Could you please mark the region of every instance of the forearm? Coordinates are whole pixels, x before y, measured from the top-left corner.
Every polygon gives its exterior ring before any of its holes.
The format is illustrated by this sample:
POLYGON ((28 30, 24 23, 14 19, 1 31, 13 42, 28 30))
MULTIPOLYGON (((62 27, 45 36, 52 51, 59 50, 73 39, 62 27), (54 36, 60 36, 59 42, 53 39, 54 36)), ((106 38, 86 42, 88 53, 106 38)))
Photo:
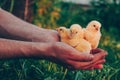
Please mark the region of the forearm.
POLYGON ((45 58, 50 56, 52 54, 49 54, 47 53, 49 49, 49 53, 50 53, 51 46, 50 48, 51 45, 48 44, 50 43, 36 43, 30 42, 18 41, 14 40, 2 39, 0 37, 0 59, 16 58, 27 58, 31 57, 35 58, 39 57, 37 58, 45 58))
POLYGON ((44 30, 46 29, 39 28, 36 26, 26 22, 14 16, 6 11, 5 11, 1 9, 0 10, 0 33, 4 38, 6 36, 12 38, 17 38, 21 40, 24 40, 31 41, 37 38, 39 38, 39 41, 44 41, 43 38, 43 36, 49 31, 44 30))

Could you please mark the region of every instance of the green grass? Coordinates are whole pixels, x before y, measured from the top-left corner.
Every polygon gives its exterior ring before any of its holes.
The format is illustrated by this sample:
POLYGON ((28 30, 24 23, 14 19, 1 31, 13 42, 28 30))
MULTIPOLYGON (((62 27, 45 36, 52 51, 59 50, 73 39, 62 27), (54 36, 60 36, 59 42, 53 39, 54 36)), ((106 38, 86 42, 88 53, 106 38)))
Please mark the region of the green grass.
MULTIPOLYGON (((119 16, 120 10, 120 5, 116 5, 112 4, 113 5, 102 4, 99 6, 96 7, 96 6, 91 9, 86 11, 81 8, 82 7, 74 4, 68 3, 55 2, 58 0, 35 0, 35 2, 33 6, 34 10, 34 15, 31 17, 34 17, 33 23, 36 24, 41 25, 45 28, 54 28, 59 26, 57 25, 67 26, 68 28, 71 24, 76 23, 83 25, 81 26, 86 26, 87 23, 91 20, 95 19, 101 21, 102 25, 102 38, 99 47, 108 51, 108 55, 106 58, 106 63, 104 64, 104 68, 101 70, 95 70, 89 71, 81 70, 71 71, 61 66, 56 64, 49 61, 44 60, 26 59, 19 59, 1 60, 0 63, 0 80, 120 80, 120 38, 119 34, 120 34, 119 28, 120 14, 119 16), (43 15, 39 13, 36 11, 40 9, 44 9, 43 15), (57 15, 50 14, 56 11, 57 15), (50 4, 50 6, 48 6, 46 5, 50 4), (101 7, 101 5, 104 5, 104 6, 101 7), (117 19, 116 17, 117 14, 117 19)), ((11 7, 8 6, 10 5, 5 5, 5 3, 9 0, 0 0, 0 6, 11 11, 15 9, 14 6, 17 2, 18 5, 18 2, 13 0, 11 0, 11 7)), ((101 0, 103 1, 105 0, 101 0)))

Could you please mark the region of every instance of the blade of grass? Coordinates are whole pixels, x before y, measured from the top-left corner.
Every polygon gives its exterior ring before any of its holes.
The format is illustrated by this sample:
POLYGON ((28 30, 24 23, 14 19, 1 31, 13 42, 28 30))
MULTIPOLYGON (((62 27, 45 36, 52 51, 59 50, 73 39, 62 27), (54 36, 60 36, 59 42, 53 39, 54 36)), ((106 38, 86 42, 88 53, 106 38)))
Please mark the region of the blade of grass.
POLYGON ((14 0, 11 0, 11 3, 9 12, 11 12, 12 13, 14 5, 14 0))
POLYGON ((67 70, 66 68, 63 76, 61 80, 64 80, 68 71, 68 69, 67 70))

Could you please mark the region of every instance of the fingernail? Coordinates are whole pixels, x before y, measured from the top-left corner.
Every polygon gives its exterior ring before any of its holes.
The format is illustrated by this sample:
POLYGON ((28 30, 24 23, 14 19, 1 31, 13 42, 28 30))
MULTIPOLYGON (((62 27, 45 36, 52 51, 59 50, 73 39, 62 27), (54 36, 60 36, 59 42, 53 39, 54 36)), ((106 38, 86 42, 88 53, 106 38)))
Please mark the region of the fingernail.
POLYGON ((91 55, 89 56, 92 58, 95 56, 91 55))
POLYGON ((90 55, 90 58, 93 59, 95 57, 92 55, 90 55))

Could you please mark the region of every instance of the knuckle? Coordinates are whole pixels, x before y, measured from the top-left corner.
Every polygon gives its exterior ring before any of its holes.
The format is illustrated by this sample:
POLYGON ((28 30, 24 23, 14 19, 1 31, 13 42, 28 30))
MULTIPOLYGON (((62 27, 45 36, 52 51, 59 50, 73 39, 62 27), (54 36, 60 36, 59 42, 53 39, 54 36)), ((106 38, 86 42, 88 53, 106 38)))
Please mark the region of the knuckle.
POLYGON ((106 51, 104 51, 105 55, 108 55, 108 52, 106 51))
POLYGON ((77 69, 81 69, 83 68, 79 65, 74 65, 74 67, 73 65, 74 69, 79 70, 77 69))
POLYGON ((105 55, 109 54, 108 53, 108 52, 104 50, 101 52, 105 55))

